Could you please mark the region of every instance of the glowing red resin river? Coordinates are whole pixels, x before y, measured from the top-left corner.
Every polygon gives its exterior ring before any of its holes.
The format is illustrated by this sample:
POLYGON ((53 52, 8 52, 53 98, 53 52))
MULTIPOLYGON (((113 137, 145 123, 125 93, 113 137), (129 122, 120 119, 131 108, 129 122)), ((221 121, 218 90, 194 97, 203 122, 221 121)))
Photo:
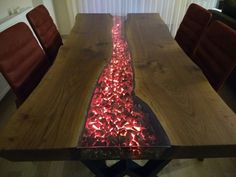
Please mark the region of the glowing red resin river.
POLYGON ((133 84, 134 78, 130 54, 128 50, 127 42, 121 37, 121 19, 117 17, 114 17, 114 23, 112 29, 113 51, 111 61, 105 68, 99 79, 93 95, 89 109, 84 132, 82 139, 82 146, 125 146, 132 147, 147 146, 157 138, 148 130, 147 124, 145 127, 145 120, 144 113, 138 109, 138 106, 135 106, 133 99, 133 84))

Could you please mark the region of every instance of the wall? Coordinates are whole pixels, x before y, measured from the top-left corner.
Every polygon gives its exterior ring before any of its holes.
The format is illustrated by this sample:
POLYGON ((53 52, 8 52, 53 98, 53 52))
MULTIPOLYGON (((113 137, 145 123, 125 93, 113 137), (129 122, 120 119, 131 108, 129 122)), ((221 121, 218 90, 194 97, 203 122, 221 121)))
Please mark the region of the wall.
POLYGON ((69 34, 72 26, 69 15, 70 15, 69 10, 71 8, 68 8, 68 1, 71 1, 69 0, 54 0, 53 2, 55 11, 55 15, 57 20, 58 28, 61 35, 65 35, 69 34))
POLYGON ((30 7, 35 7, 39 5, 40 4, 44 4, 47 8, 56 25, 57 25, 57 21, 55 15, 54 9, 53 0, 0 0, 0 20, 8 16, 9 16, 9 9, 12 9, 14 11, 17 7, 21 8, 30 7))
POLYGON ((10 8, 14 9, 18 7, 23 8, 27 7, 31 7, 33 6, 32 4, 32 0, 0 0, 0 19, 4 18, 5 17, 9 16, 8 12, 10 8))
POLYGON ((70 21, 73 21, 72 17, 75 17, 77 13, 111 13, 112 15, 125 16, 129 13, 159 13, 162 18, 167 25, 173 37, 175 36, 177 30, 188 7, 192 3, 196 3, 206 8, 206 9, 216 7, 217 1, 219 0, 67 0, 68 8, 70 5, 70 13, 74 13, 68 17, 70 17, 70 21))
POLYGON ((43 0, 43 3, 47 8, 50 14, 53 19, 54 22, 57 26, 57 20, 55 16, 55 12, 54 7, 53 0, 43 0))

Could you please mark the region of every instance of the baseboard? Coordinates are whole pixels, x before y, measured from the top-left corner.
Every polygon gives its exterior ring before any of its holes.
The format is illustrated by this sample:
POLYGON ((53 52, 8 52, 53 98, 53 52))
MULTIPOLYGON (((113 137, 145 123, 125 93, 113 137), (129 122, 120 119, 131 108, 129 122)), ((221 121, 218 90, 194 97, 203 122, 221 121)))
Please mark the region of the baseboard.
POLYGON ((1 90, 0 95, 0 102, 8 92, 10 89, 9 85, 8 87, 7 85, 5 88, 1 90))

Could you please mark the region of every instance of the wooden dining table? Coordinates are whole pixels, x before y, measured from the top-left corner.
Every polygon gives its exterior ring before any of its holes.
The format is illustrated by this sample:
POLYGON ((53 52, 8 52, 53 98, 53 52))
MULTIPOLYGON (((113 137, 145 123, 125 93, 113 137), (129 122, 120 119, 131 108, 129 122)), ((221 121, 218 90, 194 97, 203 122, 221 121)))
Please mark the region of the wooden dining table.
POLYGON ((108 14, 78 14, 73 29, 64 44, 60 49, 54 63, 36 88, 25 102, 19 108, 0 131, 0 156, 13 161, 63 160, 80 160, 98 176, 123 176, 127 174, 131 176, 155 176, 171 159, 194 158, 236 157, 236 115, 225 103, 212 87, 200 69, 181 49, 171 35, 166 25, 158 14, 128 14, 127 18, 123 23, 123 35, 128 44, 131 55, 134 74, 134 97, 139 103, 144 105, 146 111, 150 113, 157 129, 156 133, 158 138, 156 144, 151 146, 139 147, 141 153, 132 154, 132 147, 108 146, 89 147, 81 145, 81 138, 83 134, 87 115, 92 96, 98 80, 102 72, 112 56, 112 41, 111 30, 113 22, 112 16, 108 14), (142 167, 135 163, 134 159, 149 159, 148 163, 142 167), (105 160, 116 159, 121 161, 111 167, 106 166, 105 160))

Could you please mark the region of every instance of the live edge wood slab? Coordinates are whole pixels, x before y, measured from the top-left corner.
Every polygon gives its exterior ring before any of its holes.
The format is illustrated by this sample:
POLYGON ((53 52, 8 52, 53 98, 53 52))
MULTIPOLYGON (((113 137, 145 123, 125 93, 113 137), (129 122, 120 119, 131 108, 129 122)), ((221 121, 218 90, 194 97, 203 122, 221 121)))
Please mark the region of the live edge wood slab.
POLYGON ((69 158, 78 145, 78 142, 82 131, 83 131, 85 119, 93 91, 100 74, 104 67, 111 57, 112 47, 111 30, 113 22, 112 16, 107 14, 93 15, 81 15, 77 15, 76 23, 64 45, 60 49, 57 57, 53 65, 38 86, 30 96, 11 118, 3 130, 0 130, 0 149, 2 155, 8 158, 15 160, 23 158, 32 158, 46 160, 43 158, 52 158, 58 159, 69 158), (47 157, 41 157, 45 155, 47 157))
MULTIPOLYGON (((168 152, 167 159, 182 158, 217 157, 236 156, 236 116, 211 87, 199 68, 187 57, 170 35, 166 26, 161 19, 158 14, 129 14, 125 24, 126 29, 125 33, 132 56, 135 75, 135 95, 145 102, 152 110, 168 135, 171 145, 168 152)), ((13 160, 67 160, 76 158, 80 137, 84 127, 85 119, 92 94, 100 74, 111 57, 112 47, 111 31, 112 23, 112 16, 107 14, 79 14, 76 19, 76 23, 66 42, 61 48, 53 65, 38 86, 30 96, 11 118, 4 128, 0 132, 0 156, 13 160)))
POLYGON ((236 156, 236 115, 224 102, 216 92, 212 88, 201 71, 181 49, 176 42, 171 36, 166 26, 158 14, 129 14, 126 26, 126 34, 132 56, 135 73, 135 94, 141 99, 148 104, 158 118, 167 134, 172 145, 171 152, 172 150, 171 158, 213 157, 217 157, 236 156))

